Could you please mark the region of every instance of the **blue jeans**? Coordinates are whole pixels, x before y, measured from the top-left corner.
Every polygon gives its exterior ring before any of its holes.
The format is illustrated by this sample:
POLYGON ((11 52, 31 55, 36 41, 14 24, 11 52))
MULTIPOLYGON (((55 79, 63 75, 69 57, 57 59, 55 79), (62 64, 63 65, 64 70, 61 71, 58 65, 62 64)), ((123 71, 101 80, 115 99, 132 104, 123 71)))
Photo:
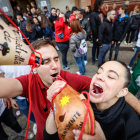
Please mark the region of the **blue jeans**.
POLYGON ((96 50, 97 48, 97 57, 98 59, 99 49, 99 48, 96 41, 98 39, 93 36, 93 41, 92 54, 92 62, 95 62, 95 58, 96 50))
POLYGON ((104 62, 105 64, 105 57, 110 47, 110 44, 102 44, 102 47, 99 48, 98 63, 98 69, 104 62))
POLYGON ((136 51, 130 62, 129 66, 132 67, 133 67, 134 63, 135 60, 137 55, 140 51, 140 47, 137 47, 136 45, 136 51))
POLYGON ((66 43, 66 44, 59 42, 61 43, 57 43, 56 41, 56 44, 60 51, 62 55, 62 62, 64 66, 67 66, 67 54, 69 47, 69 43, 66 43))
POLYGON ((81 57, 75 57, 74 55, 74 58, 76 62, 78 65, 79 70, 81 75, 85 75, 84 74, 86 70, 84 60, 84 55, 81 57))
POLYGON ((120 44, 117 44, 118 41, 114 41, 114 44, 112 44, 110 49, 109 60, 111 60, 114 48, 116 42, 115 54, 114 59, 115 60, 117 60, 119 49, 120 44))
POLYGON ((87 53, 85 53, 84 56, 84 61, 87 61, 87 53))
MULTIPOLYGON (((18 98, 14 99, 18 105, 21 112, 28 118, 29 106, 29 101, 28 103, 27 99, 16 99, 18 98)), ((31 113, 30 120, 34 122, 35 123, 36 123, 35 120, 35 118, 32 112, 31 113)))

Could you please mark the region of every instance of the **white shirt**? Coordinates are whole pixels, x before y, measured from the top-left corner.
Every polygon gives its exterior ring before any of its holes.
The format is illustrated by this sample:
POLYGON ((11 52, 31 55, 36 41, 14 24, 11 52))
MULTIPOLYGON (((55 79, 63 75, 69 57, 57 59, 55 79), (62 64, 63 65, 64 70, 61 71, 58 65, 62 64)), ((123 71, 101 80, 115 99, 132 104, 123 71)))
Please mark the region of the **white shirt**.
POLYGON ((140 30, 139 32, 138 39, 136 45, 138 47, 140 47, 140 30))
MULTIPOLYGON (((0 73, 5 73, 4 77, 7 78, 15 78, 20 76, 23 75, 29 74, 31 69, 29 65, 22 65, 18 66, 8 65, 1 65, 0 68, 0 73)), ((25 97, 18 96, 17 98, 20 99, 25 99, 25 97)))
POLYGON ((6 107, 3 101, 3 98, 0 98, 0 117, 4 111, 6 107))

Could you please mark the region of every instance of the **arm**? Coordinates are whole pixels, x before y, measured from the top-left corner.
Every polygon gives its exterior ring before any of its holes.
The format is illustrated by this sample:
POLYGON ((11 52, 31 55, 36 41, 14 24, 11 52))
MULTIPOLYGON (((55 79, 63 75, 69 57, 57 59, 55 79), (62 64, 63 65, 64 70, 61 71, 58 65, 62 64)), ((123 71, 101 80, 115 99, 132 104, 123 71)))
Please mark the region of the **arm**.
POLYGON ((91 30, 90 23, 89 20, 86 25, 87 36, 89 36, 91 34, 91 30))
POLYGON ((103 24, 101 24, 99 28, 98 39, 99 39, 98 42, 99 46, 102 46, 102 42, 104 30, 105 28, 103 24))
POLYGON ((0 98, 6 98, 15 97, 21 95, 23 91, 23 88, 20 82, 19 81, 19 80, 11 78, 0 78, 0 90, 1 88, 0 93, 0 98))
POLYGON ((63 23, 64 25, 63 18, 64 17, 59 17, 59 21, 57 21, 57 24, 56 22, 55 27, 59 28, 63 28, 63 23))
POLYGON ((128 93, 125 97, 125 101, 139 114, 140 116, 140 102, 134 95, 129 92, 128 93))
POLYGON ((72 36, 74 35, 72 35, 70 39, 70 50, 73 52, 77 51, 76 50, 76 43, 73 38, 72 36))

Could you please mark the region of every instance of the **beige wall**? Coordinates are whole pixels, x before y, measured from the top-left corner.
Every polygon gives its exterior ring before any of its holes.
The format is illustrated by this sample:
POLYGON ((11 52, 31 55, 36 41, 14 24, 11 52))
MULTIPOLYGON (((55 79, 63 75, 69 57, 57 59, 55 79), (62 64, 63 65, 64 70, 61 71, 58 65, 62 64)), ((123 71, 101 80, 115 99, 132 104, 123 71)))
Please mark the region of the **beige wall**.
POLYGON ((50 0, 51 4, 51 7, 55 7, 56 9, 59 8, 61 12, 65 13, 66 12, 65 9, 66 6, 69 6, 70 10, 71 10, 74 5, 75 7, 75 0, 50 0))

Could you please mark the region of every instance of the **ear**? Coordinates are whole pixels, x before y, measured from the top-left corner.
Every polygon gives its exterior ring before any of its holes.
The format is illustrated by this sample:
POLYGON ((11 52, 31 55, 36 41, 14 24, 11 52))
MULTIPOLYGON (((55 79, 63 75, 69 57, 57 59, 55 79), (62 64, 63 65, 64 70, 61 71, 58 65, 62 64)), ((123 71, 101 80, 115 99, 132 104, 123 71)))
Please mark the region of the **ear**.
POLYGON ((125 96, 128 92, 128 88, 122 88, 124 89, 120 90, 118 94, 115 96, 119 97, 117 98, 125 96))

